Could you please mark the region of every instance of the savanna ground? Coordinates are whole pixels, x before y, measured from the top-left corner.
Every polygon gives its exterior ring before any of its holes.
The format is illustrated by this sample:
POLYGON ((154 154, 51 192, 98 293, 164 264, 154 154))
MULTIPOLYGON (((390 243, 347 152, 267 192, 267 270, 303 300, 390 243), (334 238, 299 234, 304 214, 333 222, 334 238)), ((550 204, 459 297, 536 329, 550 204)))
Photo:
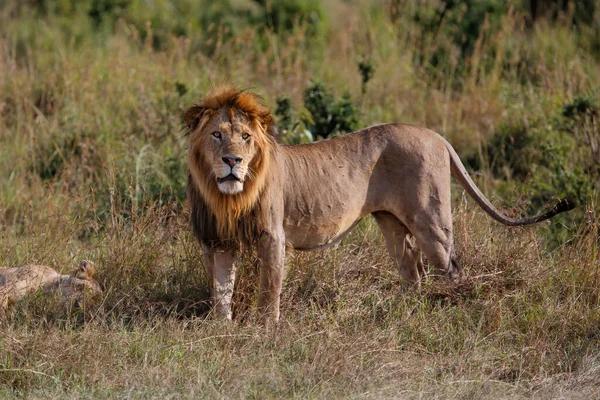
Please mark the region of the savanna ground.
POLYGON ((599 113, 600 7, 599 1, 402 1, 269 1, 7 0, 0 2, 0 266, 12 267, 34 262, 52 265, 66 273, 83 257, 95 261, 104 296, 84 310, 67 312, 37 295, 17 306, 0 329, 0 397, 99 398, 400 398, 588 398, 600 395, 599 113), (251 254, 245 254, 236 288, 233 324, 207 318, 207 286, 200 249, 190 233, 185 206, 186 140, 181 113, 211 85, 225 81, 259 92, 279 117, 282 142, 304 142, 380 122, 399 121, 427 126, 443 134, 455 146, 484 192, 511 215, 530 213, 564 195, 578 201, 578 209, 534 228, 506 228, 492 221, 455 186, 454 221, 458 256, 466 276, 459 286, 429 280, 422 290, 399 293, 399 277, 387 256, 382 237, 371 219, 365 219, 337 249, 313 253, 289 252, 279 328, 267 332, 255 322, 257 272, 251 254))

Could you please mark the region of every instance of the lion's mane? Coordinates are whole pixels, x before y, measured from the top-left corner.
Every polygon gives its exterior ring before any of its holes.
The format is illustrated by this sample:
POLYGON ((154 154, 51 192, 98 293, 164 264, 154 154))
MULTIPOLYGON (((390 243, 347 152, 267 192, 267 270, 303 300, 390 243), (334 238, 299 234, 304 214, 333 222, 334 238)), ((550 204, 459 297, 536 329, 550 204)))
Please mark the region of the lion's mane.
POLYGON ((185 112, 184 118, 191 131, 199 133, 192 136, 188 153, 189 178, 188 183, 188 199, 190 207, 192 223, 196 236, 205 243, 237 239, 242 224, 248 225, 248 219, 253 217, 251 212, 258 202, 267 182, 267 177, 274 147, 278 145, 276 139, 276 127, 274 119, 268 110, 255 95, 232 87, 217 87, 206 94, 200 103, 185 112), (248 120, 254 131, 252 136, 256 142, 257 152, 249 164, 249 173, 244 183, 244 191, 234 195, 222 193, 218 188, 214 175, 205 155, 205 151, 210 148, 207 140, 211 140, 210 134, 201 132, 209 120, 223 109, 232 117, 236 113, 240 113, 248 120))

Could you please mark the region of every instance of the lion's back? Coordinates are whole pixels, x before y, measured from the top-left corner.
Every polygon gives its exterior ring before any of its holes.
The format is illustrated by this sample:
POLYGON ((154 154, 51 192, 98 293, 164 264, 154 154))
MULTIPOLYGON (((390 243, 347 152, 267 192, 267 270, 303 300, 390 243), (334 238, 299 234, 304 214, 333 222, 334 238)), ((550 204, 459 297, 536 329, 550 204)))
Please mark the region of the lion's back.
POLYGON ((17 301, 21 299, 26 295, 41 288, 45 285, 60 278, 60 274, 50 267, 42 265, 26 265, 22 267, 10 268, 0 270, 0 286, 3 296, 8 298, 11 301, 17 301))

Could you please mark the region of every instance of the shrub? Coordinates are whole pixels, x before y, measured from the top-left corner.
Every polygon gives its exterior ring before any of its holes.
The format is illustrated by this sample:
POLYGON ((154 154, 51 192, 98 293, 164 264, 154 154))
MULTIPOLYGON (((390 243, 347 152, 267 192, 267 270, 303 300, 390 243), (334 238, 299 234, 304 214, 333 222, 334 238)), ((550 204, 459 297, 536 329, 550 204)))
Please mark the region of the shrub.
POLYGON ((505 179, 518 179, 522 181, 526 179, 531 173, 533 165, 542 162, 543 154, 540 153, 538 144, 544 140, 542 133, 538 127, 527 127, 521 123, 512 124, 508 123, 499 127, 497 134, 493 136, 487 146, 487 154, 489 154, 491 170, 495 176, 505 179))
POLYGON ((280 133, 282 133, 281 131, 291 131, 294 121, 294 115, 291 100, 288 96, 279 96, 276 100, 277 105, 275 111, 275 115, 279 117, 278 119, 278 123, 280 130, 280 133))
POLYGON ((590 156, 585 163, 590 172, 598 175, 600 166, 600 121, 598 120, 599 114, 599 108, 595 97, 590 94, 576 96, 572 102, 564 105, 562 115, 566 119, 564 128, 574 136, 580 146, 590 148, 590 156))
POLYGON ((258 0, 254 0, 260 7, 258 23, 262 23, 278 32, 291 31, 301 22, 306 22, 309 24, 308 35, 316 34, 320 30, 324 16, 322 5, 319 0, 286 0, 280 1, 258 0))
POLYGON ((113 21, 129 6, 131 0, 92 0, 88 13, 89 16, 95 26, 99 25, 104 21, 109 19, 113 21))
POLYGON ((372 62, 372 60, 368 60, 360 59, 357 64, 358 66, 361 77, 361 89, 363 96, 366 92, 366 86, 369 81, 373 76, 375 71, 375 67, 372 62))
POLYGON ((247 27, 254 27, 263 33, 265 27, 279 33, 291 32, 301 24, 306 24, 308 36, 314 36, 324 30, 324 14, 321 2, 317 0, 292 0, 276 1, 255 0, 239 1, 225 0, 216 2, 185 0, 174 1, 160 0, 154 1, 140 0, 39 0, 34 2, 37 10, 43 14, 52 14, 69 18, 78 13, 86 15, 94 28, 108 27, 109 32, 114 30, 115 23, 121 18, 136 29, 142 42, 149 43, 156 49, 163 49, 169 42, 170 36, 186 36, 193 40, 195 46, 207 54, 212 54, 219 45, 238 35, 247 27))
POLYGON ((414 7, 412 14, 412 20, 420 29, 420 49, 415 54, 415 63, 423 65, 429 73, 440 73, 445 76, 451 73, 461 75, 465 72, 465 68, 469 56, 473 54, 477 41, 491 36, 500 30, 502 16, 506 14, 507 8, 505 2, 494 0, 474 0, 462 1, 449 0, 441 2, 427 2, 423 5, 414 7), (457 63, 456 67, 452 65, 454 59, 457 63), (458 53, 458 57, 454 54, 458 53))
MULTIPOLYGON (((598 107, 593 94, 575 96, 573 100, 558 108, 557 113, 547 127, 543 128, 537 124, 528 128, 516 126, 511 129, 504 128, 492 139, 487 149, 492 161, 492 172, 508 181, 512 177, 526 183, 530 207, 537 210, 547 206, 555 198, 567 198, 576 202, 579 208, 596 215, 600 212, 598 198, 600 191, 600 158, 598 153, 599 135, 597 126, 598 107)), ((545 226, 546 235, 553 244, 560 244, 571 239, 577 226, 583 226, 585 217, 584 212, 572 212, 555 217, 558 222, 545 226)))
POLYGON ((295 111, 290 98, 286 96, 279 96, 276 100, 277 105, 274 112, 278 119, 281 140, 287 144, 296 144, 310 142, 318 138, 324 138, 355 130, 359 122, 359 112, 358 108, 347 94, 338 99, 320 82, 313 82, 304 90, 303 97, 304 106, 299 113, 295 111))
POLYGON ((332 93, 320 82, 312 82, 305 90, 303 96, 304 105, 310 114, 311 118, 304 121, 307 127, 314 135, 322 138, 326 138, 341 133, 353 131, 357 128, 359 120, 359 110, 352 102, 348 94, 337 100, 332 93))

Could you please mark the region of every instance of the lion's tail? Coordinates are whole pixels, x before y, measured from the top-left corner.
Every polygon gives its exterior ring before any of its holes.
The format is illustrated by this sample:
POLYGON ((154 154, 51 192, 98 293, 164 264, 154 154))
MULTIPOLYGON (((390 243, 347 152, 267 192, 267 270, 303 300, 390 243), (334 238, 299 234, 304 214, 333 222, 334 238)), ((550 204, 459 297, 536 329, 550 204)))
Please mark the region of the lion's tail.
POLYGON ((458 155, 451 145, 441 135, 440 137, 448 150, 451 160, 451 168, 452 174, 459 183, 467 192, 482 208, 490 216, 497 221, 509 226, 518 226, 529 225, 546 220, 560 213, 571 210, 577 206, 573 201, 566 199, 559 200, 556 205, 546 212, 536 216, 517 219, 513 219, 508 217, 495 208, 475 184, 469 175, 458 155))

